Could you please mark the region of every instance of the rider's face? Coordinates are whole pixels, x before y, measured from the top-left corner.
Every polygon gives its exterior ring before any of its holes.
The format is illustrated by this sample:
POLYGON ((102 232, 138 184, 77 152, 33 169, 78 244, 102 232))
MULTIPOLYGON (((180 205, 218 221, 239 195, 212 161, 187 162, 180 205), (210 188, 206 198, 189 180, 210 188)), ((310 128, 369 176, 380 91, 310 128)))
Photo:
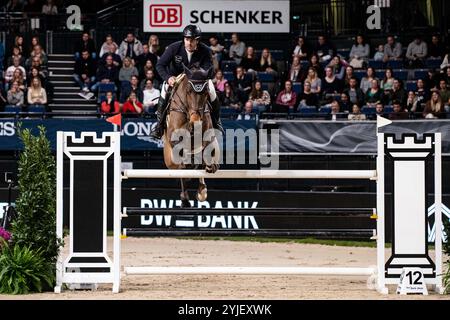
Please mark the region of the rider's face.
POLYGON ((199 41, 194 38, 190 38, 186 37, 184 39, 184 45, 187 51, 192 52, 196 50, 197 48, 198 42, 199 41))

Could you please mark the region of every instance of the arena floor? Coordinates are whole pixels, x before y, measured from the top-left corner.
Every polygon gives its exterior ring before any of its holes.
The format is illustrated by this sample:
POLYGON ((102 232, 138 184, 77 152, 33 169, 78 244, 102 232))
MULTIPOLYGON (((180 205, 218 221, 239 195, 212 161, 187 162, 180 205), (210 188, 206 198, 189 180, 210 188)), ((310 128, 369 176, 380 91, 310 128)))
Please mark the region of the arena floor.
MULTIPOLYGON (((250 276, 239 275, 231 276, 226 275, 200 276, 122 276, 121 292, 115 295, 111 291, 111 285, 101 285, 97 291, 80 291, 74 292, 66 291, 58 295, 52 293, 34 294, 19 296, 0 295, 0 299, 148 299, 193 299, 204 300, 227 299, 295 299, 411 299, 445 299, 450 300, 450 296, 441 296, 431 292, 429 296, 400 296, 395 294, 395 287, 390 287, 391 294, 385 296, 367 288, 367 277, 341 276, 250 276)), ((376 248, 326 246, 311 244, 242 242, 238 241, 186 240, 167 238, 127 238, 122 241, 122 265, 131 266, 303 266, 344 266, 361 267, 374 266, 376 262, 376 248)))

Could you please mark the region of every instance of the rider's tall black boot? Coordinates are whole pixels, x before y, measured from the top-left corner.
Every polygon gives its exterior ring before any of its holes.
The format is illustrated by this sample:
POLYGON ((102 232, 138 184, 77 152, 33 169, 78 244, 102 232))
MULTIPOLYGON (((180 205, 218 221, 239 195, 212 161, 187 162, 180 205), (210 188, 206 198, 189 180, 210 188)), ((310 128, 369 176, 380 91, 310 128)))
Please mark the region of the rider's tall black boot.
POLYGON ((161 96, 160 96, 158 101, 156 113, 157 119, 157 126, 151 131, 150 136, 156 139, 161 139, 162 136, 164 132, 165 121, 167 112, 166 111, 166 99, 165 99, 161 96))
POLYGON ((215 99, 215 100, 211 102, 212 110, 211 114, 212 116, 213 127, 218 130, 224 133, 224 130, 221 122, 220 111, 221 106, 218 98, 215 99))

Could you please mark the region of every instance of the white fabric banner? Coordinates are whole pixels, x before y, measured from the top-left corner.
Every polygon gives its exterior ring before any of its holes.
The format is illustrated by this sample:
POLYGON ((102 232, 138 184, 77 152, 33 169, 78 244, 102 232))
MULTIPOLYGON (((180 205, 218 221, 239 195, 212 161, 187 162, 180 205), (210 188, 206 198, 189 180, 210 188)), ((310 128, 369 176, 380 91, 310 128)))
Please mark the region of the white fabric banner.
POLYGON ((290 8, 289 1, 281 0, 276 1, 230 0, 215 1, 189 0, 156 1, 152 0, 144 0, 144 23, 144 32, 181 32, 186 25, 193 24, 198 25, 203 32, 228 32, 251 33, 286 33, 290 31, 290 8))

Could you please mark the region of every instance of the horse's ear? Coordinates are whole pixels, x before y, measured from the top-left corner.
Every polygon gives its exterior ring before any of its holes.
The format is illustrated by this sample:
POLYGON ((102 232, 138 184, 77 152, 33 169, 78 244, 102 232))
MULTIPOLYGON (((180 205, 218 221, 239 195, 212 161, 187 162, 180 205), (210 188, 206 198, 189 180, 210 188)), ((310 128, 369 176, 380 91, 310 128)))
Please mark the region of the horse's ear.
POLYGON ((189 69, 183 64, 182 64, 184 71, 184 73, 188 76, 189 80, 192 76, 192 73, 190 69, 189 69))
POLYGON ((212 79, 214 75, 214 68, 212 65, 207 71, 207 79, 212 79))

